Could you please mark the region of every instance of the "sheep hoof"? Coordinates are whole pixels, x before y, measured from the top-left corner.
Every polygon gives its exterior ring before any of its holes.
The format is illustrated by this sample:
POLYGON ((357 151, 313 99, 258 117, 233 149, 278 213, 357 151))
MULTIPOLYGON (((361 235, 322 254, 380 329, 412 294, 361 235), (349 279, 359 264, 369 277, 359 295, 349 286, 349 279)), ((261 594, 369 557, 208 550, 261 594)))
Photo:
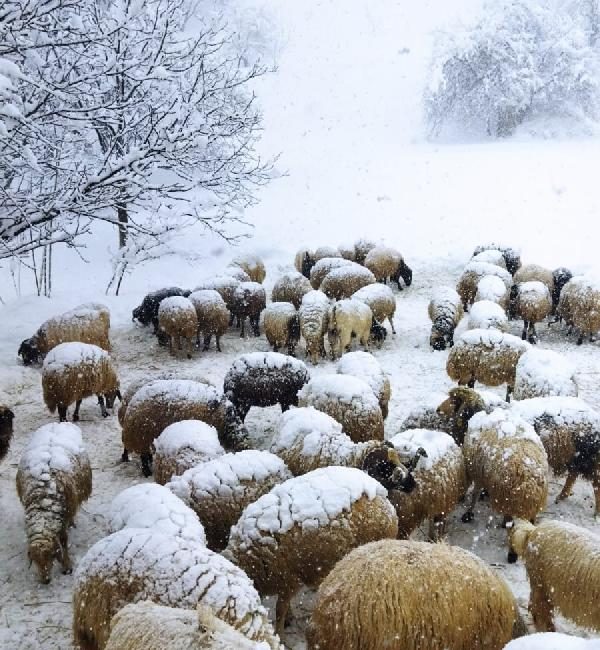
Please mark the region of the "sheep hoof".
POLYGON ((474 513, 471 511, 467 511, 462 515, 461 520, 464 523, 468 523, 473 521, 474 517, 474 513))
POLYGON ((148 467, 143 466, 142 469, 142 473, 145 478, 150 477, 152 474, 152 470, 148 467))
POLYGON ((121 462, 129 462, 129 457, 127 453, 123 453, 121 456, 121 462))
POLYGON ((109 413, 107 411, 103 411, 105 412, 102 412, 102 417, 105 418, 109 416, 109 413))
POLYGON ((77 414, 73 414, 72 421, 74 422, 78 422, 79 420, 79 415, 77 414))
POLYGON ((517 562, 518 557, 515 551, 511 549, 508 553, 507 558, 507 562, 511 564, 513 564, 517 562))
POLYGON ((71 575, 73 571, 72 567, 65 567, 67 568, 63 568, 62 573, 64 575, 71 575))

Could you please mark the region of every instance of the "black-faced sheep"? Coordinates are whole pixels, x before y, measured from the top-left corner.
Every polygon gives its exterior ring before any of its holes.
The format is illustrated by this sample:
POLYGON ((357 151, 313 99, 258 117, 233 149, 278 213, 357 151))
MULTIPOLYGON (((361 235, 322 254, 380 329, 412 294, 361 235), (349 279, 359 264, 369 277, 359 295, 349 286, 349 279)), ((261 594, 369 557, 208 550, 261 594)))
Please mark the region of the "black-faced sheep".
POLYGON ((354 263, 350 263, 350 265, 333 269, 324 278, 319 288, 330 298, 336 300, 340 300, 349 298, 357 291, 363 287, 376 282, 375 277, 369 270, 364 267, 354 263))
POLYGON ((309 381, 309 373, 303 362, 289 356, 274 352, 255 352, 242 355, 235 360, 227 372, 224 379, 224 392, 227 397, 234 405, 239 416, 243 421, 252 406, 266 407, 279 403, 283 411, 298 404, 297 392, 309 381))
POLYGON ((364 348, 368 351, 373 324, 373 317, 370 307, 359 300, 347 299, 342 300, 331 306, 328 318, 328 338, 330 346, 332 359, 340 358, 344 352, 349 350, 354 335, 364 348))
POLYGON ((84 304, 44 322, 38 329, 35 335, 21 343, 17 354, 22 357, 24 365, 29 365, 38 361, 57 345, 67 342, 81 342, 95 345, 107 351, 111 349, 109 338, 110 320, 110 314, 106 306, 95 304, 84 304))
POLYGON ((501 577, 475 555, 459 547, 413 541, 384 540, 367 544, 353 550, 340 561, 321 584, 307 631, 308 650, 380 650, 384 648, 408 650, 501 650, 510 639, 527 632, 511 590, 501 577))
POLYGON ((294 265, 297 271, 301 273, 305 278, 310 278, 310 274, 311 270, 315 263, 314 252, 310 250, 306 249, 300 249, 295 256, 294 265))
POLYGON ((454 343, 454 332, 463 315, 463 309, 459 295, 455 290, 449 287, 443 287, 436 290, 428 306, 428 314, 432 324, 430 339, 430 345, 433 350, 444 350, 448 347, 452 347, 454 343))
POLYGON ((552 271, 553 279, 552 302, 552 315, 555 315, 556 313, 562 290, 568 281, 572 279, 573 273, 568 268, 560 267, 552 271))
POLYGON ((36 564, 41 582, 45 584, 50 583, 53 560, 58 556, 64 573, 72 573, 72 566, 68 553, 68 531, 82 502, 90 496, 92 488, 92 472, 88 456, 83 446, 81 432, 77 426, 66 423, 44 425, 34 432, 20 459, 16 480, 17 492, 25 511, 25 524, 28 541, 28 554, 30 561, 36 564))
POLYGON ((280 348, 285 347, 289 355, 294 356, 296 347, 300 338, 300 319, 295 307, 291 302, 273 302, 268 305, 263 313, 263 325, 266 338, 276 353, 280 348))
POLYGON ((512 318, 519 318, 523 319, 523 330, 521 336, 523 340, 527 339, 531 343, 537 343, 537 335, 535 329, 535 323, 543 321, 551 312, 552 308, 552 301, 550 292, 545 284, 539 281, 527 281, 513 285, 510 296, 510 310, 512 318))
POLYGON ((310 283, 313 289, 319 289, 322 282, 327 275, 329 273, 336 268, 352 266, 353 262, 339 257, 327 257, 321 259, 312 266, 310 273, 310 283))
POLYGON ((245 254, 241 254, 234 258, 230 264, 230 266, 237 266, 244 270, 248 275, 251 281, 259 283, 263 282, 266 276, 266 270, 263 261, 257 255, 246 253, 245 254))
POLYGON ((468 311, 469 307, 473 304, 477 290, 478 284, 482 278, 489 275, 499 277, 505 284, 508 291, 513 283, 513 279, 509 272, 505 269, 485 262, 471 262, 466 265, 460 278, 457 284, 456 289, 461 298, 464 310, 468 311))
POLYGON ((388 407, 391 395, 391 386, 389 378, 384 372, 379 363, 372 354, 360 351, 357 351, 344 354, 337 364, 337 370, 338 374, 349 375, 359 378, 366 382, 371 388, 378 400, 384 420, 388 414, 388 407))
POLYGON ((487 300, 473 302, 469 312, 467 326, 468 329, 495 329, 503 332, 507 331, 509 327, 508 318, 504 310, 498 303, 487 300))
POLYGON ((397 532, 397 519, 394 509, 387 498, 387 490, 377 481, 358 469, 341 467, 327 467, 293 478, 275 487, 246 508, 236 525, 232 528, 229 543, 224 554, 244 570, 253 581, 261 595, 277 594, 276 617, 276 631, 282 631, 291 599, 303 583, 315 588, 338 561, 352 549, 370 541, 395 537, 397 532))
POLYGON ((90 344, 70 342, 61 344, 52 349, 45 358, 42 369, 42 385, 44 402, 52 414, 58 409, 60 422, 66 421, 68 407, 73 403, 77 404, 73 413, 73 421, 78 421, 80 405, 85 398, 96 394, 103 418, 108 416, 107 407, 111 409, 117 396, 120 400, 119 382, 116 372, 109 355, 105 350, 90 344))
POLYGON ((585 627, 600 630, 600 609, 598 605, 600 598, 600 537, 588 530, 566 522, 546 520, 535 526, 527 521, 517 520, 509 533, 512 551, 524 561, 531 586, 530 599, 530 608, 536 629, 544 631, 554 631, 553 615, 555 607, 566 617, 585 627))
POLYGON ((386 282, 388 277, 392 281, 396 282, 399 290, 403 289, 399 279, 402 278, 407 287, 411 285, 412 281, 412 271, 405 262, 400 252, 392 248, 382 246, 378 246, 371 249, 366 256, 364 262, 364 266, 370 270, 375 276, 378 282, 386 282))
POLYGON ((578 393, 578 386, 575 377, 575 365, 568 359, 559 353, 549 350, 531 349, 523 354, 517 363, 515 376, 514 399, 519 400, 549 396, 571 396, 576 397, 578 393))
POLYGON ((92 546, 80 562, 74 575, 73 606, 73 633, 75 645, 83 650, 104 650, 109 635, 111 619, 121 607, 127 604, 149 599, 160 605, 192 609, 201 603, 210 607, 215 614, 251 639, 270 641, 276 649, 277 643, 258 594, 247 576, 229 561, 199 544, 194 544, 147 529, 125 528, 102 539, 92 546))
POLYGON ((132 311, 132 321, 136 321, 145 326, 152 324, 154 329, 154 333, 158 335, 158 311, 160 303, 164 298, 175 296, 188 296, 190 292, 176 287, 169 287, 152 292, 146 295, 139 306, 132 311))
POLYGON ((209 350, 210 341, 213 334, 215 335, 217 351, 221 352, 220 341, 221 337, 225 334, 229 325, 230 315, 229 311, 223 298, 216 290, 198 290, 189 295, 189 299, 196 311, 197 321, 197 344, 199 347, 200 341, 200 334, 203 333, 203 351, 209 350))
POLYGON ((309 280, 300 273, 296 272, 290 272, 282 275, 276 282, 273 287, 271 296, 272 302, 288 302, 293 304, 297 310, 301 305, 304 295, 313 289, 309 280))
POLYGON ((198 466, 191 468, 180 476, 175 476, 165 486, 194 511, 203 525, 206 533, 207 545, 211 550, 220 551, 225 548, 229 539, 230 529, 238 520, 246 507, 268 492, 275 486, 292 477, 282 458, 266 451, 246 450, 240 452, 226 454, 198 466))
POLYGON ((506 268, 511 275, 514 275, 521 266, 520 254, 518 250, 511 247, 490 243, 491 244, 481 245, 476 247, 473 254, 474 256, 484 251, 493 250, 497 250, 502 253, 505 263, 506 268))
POLYGON ((260 335, 259 323, 261 312, 266 308, 266 293, 264 288, 261 284, 254 282, 242 282, 236 289, 234 293, 233 303, 230 309, 231 315, 230 324, 233 323, 234 318, 238 318, 238 323, 241 323, 241 337, 245 336, 245 321, 247 317, 255 337, 260 335))
POLYGON ((393 323, 396 307, 396 300, 392 290, 388 287, 378 283, 365 286, 352 294, 351 299, 362 301, 371 309, 374 320, 382 326, 386 319, 389 321, 392 331, 395 335, 394 321, 393 323))
POLYGON ((169 341, 169 351, 173 354, 181 348, 181 337, 186 342, 188 359, 191 359, 194 345, 194 340, 197 336, 198 328, 198 320, 195 306, 189 299, 182 296, 174 296, 163 299, 160 304, 158 312, 159 326, 159 330, 167 336, 169 341))
POLYGON ((232 403, 227 399, 213 386, 190 380, 156 380, 145 385, 137 391, 131 399, 123 419, 122 438, 124 449, 122 460, 127 462, 129 450, 141 455, 142 469, 145 476, 151 475, 152 446, 154 441, 167 426, 182 420, 201 420, 215 427, 219 435, 219 440, 225 449, 241 450, 247 447, 247 432, 239 418, 232 403))
POLYGON ((304 296, 299 310, 300 330, 301 334, 305 341, 307 358, 315 365, 318 361, 319 357, 326 358, 326 353, 324 339, 327 333, 328 327, 330 305, 328 299, 321 291, 313 290, 304 296))
POLYGON ((14 414, 12 410, 4 406, 0 406, 0 461, 2 461, 8 452, 13 434, 13 426, 14 414))

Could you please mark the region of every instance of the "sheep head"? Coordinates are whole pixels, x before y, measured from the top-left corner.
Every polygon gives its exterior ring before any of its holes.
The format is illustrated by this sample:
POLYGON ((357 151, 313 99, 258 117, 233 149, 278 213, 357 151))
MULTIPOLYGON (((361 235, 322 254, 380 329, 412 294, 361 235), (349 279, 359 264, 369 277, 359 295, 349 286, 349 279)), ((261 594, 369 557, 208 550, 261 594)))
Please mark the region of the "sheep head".
POLYGON ((379 323, 373 318, 371 326, 370 334, 370 338, 380 347, 385 341, 387 336, 387 332, 386 328, 379 323))
POLYGON ((112 409, 114 405, 116 399, 118 398, 121 403, 122 401, 122 397, 119 388, 104 393, 105 403, 106 401, 106 407, 112 409))
POLYGON ((476 391, 467 387, 461 386, 449 390, 449 397, 445 400, 437 407, 436 412, 449 419, 451 426, 451 434, 455 441, 460 446, 463 444, 469 421, 475 413, 485 410, 485 405, 482 399, 476 391))
POLYGON ((36 336, 23 340, 18 350, 18 356, 21 356, 24 365, 30 365, 37 362, 39 359, 40 354, 37 337, 36 336))
POLYGON ((515 519, 510 525, 508 532, 509 547, 508 560, 511 564, 517 561, 518 556, 522 556, 528 544, 530 534, 535 530, 535 526, 528 521, 521 519, 515 519))
POLYGON ((399 278, 401 277, 404 281, 407 287, 412 284, 413 271, 407 266, 403 259, 398 267, 396 281, 398 282, 398 286, 400 287, 399 278))
POLYGON ((391 443, 386 441, 386 442, 379 443, 366 454, 362 463, 362 470, 378 481, 388 490, 398 490, 406 492, 412 491, 417 483, 412 475, 412 469, 403 464, 397 451, 391 443))
POLYGON ((31 541, 28 550, 28 555, 30 563, 35 563, 38 571, 40 582, 43 584, 49 584, 51 580, 51 572, 54 559, 58 551, 55 541, 45 538, 37 538, 31 541))

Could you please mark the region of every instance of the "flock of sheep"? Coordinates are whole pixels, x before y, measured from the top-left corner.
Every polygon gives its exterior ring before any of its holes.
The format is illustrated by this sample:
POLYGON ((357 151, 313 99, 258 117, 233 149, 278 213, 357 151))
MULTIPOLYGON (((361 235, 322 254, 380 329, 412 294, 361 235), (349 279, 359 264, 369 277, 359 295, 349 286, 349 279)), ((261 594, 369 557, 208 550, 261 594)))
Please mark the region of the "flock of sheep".
MULTIPOLYGON (((58 411, 59 422, 42 426, 30 437, 17 469, 17 491, 24 508, 29 557, 44 584, 50 582, 54 559, 70 574, 67 533, 81 504, 92 494, 92 472, 79 427, 66 421, 69 407, 76 423, 82 399, 96 395, 104 418, 118 398, 124 462, 131 452, 140 456, 143 474, 155 480, 129 487, 114 498, 108 514, 110 534, 93 545, 78 564, 73 579, 73 633, 75 646, 87 650, 173 650, 209 648, 282 649, 291 600, 303 585, 319 589, 306 634, 309 649, 379 650, 386 647, 407 650, 524 650, 535 647, 509 586, 480 559, 459 547, 411 540, 409 535, 427 521, 431 542, 439 542, 446 532, 448 517, 474 485, 462 521, 472 521, 476 501, 485 496, 507 526, 508 561, 524 560, 531 585, 530 607, 536 630, 554 632, 553 608, 579 624, 600 631, 600 539, 585 529, 557 521, 534 522, 547 505, 549 472, 568 477, 558 499, 567 498, 578 476, 591 482, 600 516, 600 413, 578 397, 573 365, 559 354, 537 348, 536 324, 551 316, 578 333, 578 342, 600 330, 600 286, 565 269, 547 270, 535 265, 523 266, 515 250, 493 245, 478 247, 455 288, 439 287, 429 305, 432 350, 448 350, 447 375, 459 384, 441 404, 416 408, 394 432, 384 431, 391 395, 390 381, 369 348, 385 345, 388 321, 393 334, 397 296, 389 285, 411 286, 412 272, 398 251, 363 240, 350 247, 298 251, 294 271, 283 274, 274 284, 269 304, 264 287, 265 266, 257 256, 237 257, 225 271, 190 292, 173 287, 148 294, 133 312, 133 320, 152 326, 160 345, 168 345, 172 355, 192 357, 201 343, 205 349, 236 324, 244 337, 246 318, 257 337, 262 327, 273 352, 249 352, 233 360, 221 388, 183 373, 147 377, 122 391, 110 353, 110 315, 104 305, 86 304, 45 322, 18 350, 25 364, 42 361, 42 397, 50 412, 58 411), (277 405, 283 412, 269 451, 255 449, 244 422, 250 408, 277 405), (302 338, 309 365, 329 356, 337 363, 331 373, 312 374, 306 363, 294 356, 302 338), (474 387, 476 381, 488 386, 507 385, 506 401, 474 387), (277 595, 274 627, 260 598, 277 595), (510 319, 523 319, 522 339, 507 333, 510 319), (468 329, 454 341, 454 330, 468 310, 468 329), (365 349, 350 352, 354 339, 365 349)), ((14 415, 9 407, 0 407, 0 460, 8 452, 14 415)))

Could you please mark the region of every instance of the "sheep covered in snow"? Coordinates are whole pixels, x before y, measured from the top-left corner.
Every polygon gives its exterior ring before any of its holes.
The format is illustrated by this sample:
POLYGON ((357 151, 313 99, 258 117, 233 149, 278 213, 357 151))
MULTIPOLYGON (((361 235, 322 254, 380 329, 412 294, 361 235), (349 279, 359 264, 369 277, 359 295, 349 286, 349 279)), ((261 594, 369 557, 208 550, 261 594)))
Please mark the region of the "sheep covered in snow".
POLYGON ((504 283, 508 291, 513 283, 513 279, 509 272, 505 269, 485 262, 471 262, 466 265, 460 278, 457 284, 456 289, 461 298, 464 310, 467 311, 474 301, 479 281, 484 277, 489 275, 499 277, 504 283))
POLYGON ((468 329, 495 329, 503 332, 507 331, 509 327, 508 318, 505 312, 500 305, 495 302, 487 300, 475 301, 469 310, 468 325, 468 329))
POLYGON ((273 302, 267 306, 263 313, 263 325, 266 338, 272 347, 274 352, 277 352, 280 348, 285 347, 288 354, 293 356, 295 352, 295 348, 299 341, 300 337, 300 319, 295 307, 291 302, 273 302))
POLYGON ((481 245, 476 247, 473 254, 475 256, 483 252, 483 251, 496 250, 501 252, 503 256, 505 264, 505 267, 511 275, 514 275, 521 266, 520 252, 514 248, 493 243, 481 245))
POLYGON ((519 318, 523 319, 523 323, 522 339, 527 339, 532 343, 537 343, 537 335, 535 329, 535 324, 542 321, 551 313, 552 307, 551 293, 545 284, 539 281, 528 281, 513 285, 510 296, 511 304, 511 316, 514 318, 519 318))
POLYGON ((373 317, 377 322, 383 325, 386 319, 389 321, 393 333, 395 334, 395 329, 393 321, 396 309, 396 300, 392 290, 388 286, 378 283, 365 286, 352 294, 351 299, 362 301, 371 309, 373 317))
POLYGON ((154 442, 153 474, 156 482, 163 485, 169 481, 171 477, 180 475, 191 468, 222 455, 225 451, 219 441, 217 430, 212 426, 199 420, 183 420, 167 426, 154 442))
POLYGON ((224 379, 224 391, 229 400, 233 403, 242 422, 252 406, 265 407, 279 403, 283 411, 298 404, 297 392, 309 381, 309 374, 308 370, 303 362, 287 355, 274 352, 254 352, 242 355, 235 360, 227 372, 224 379))
POLYGON ((576 637, 565 634, 553 632, 545 632, 528 635, 512 641, 505 646, 504 650, 600 650, 600 639, 589 639, 576 637))
POLYGON ((74 575, 73 608, 73 633, 76 646, 88 650, 104 650, 109 635, 111 619, 121 607, 127 604, 149 599, 160 605, 190 609, 201 603, 210 607, 217 616, 251 639, 271 641, 278 647, 259 596, 248 577, 228 560, 197 543, 193 543, 146 529, 124 528, 96 542, 81 560, 74 575))
POLYGON ((189 300, 193 305, 195 309, 197 318, 197 344, 200 345, 200 334, 203 333, 203 350, 205 351, 209 349, 211 337, 215 334, 217 351, 221 352, 220 340, 227 330, 230 319, 230 313, 224 300, 220 294, 215 290, 208 289, 195 291, 189 296, 189 300))
POLYGON ((325 258, 340 258, 341 254, 337 248, 332 246, 325 245, 318 247, 315 251, 314 256, 315 262, 325 258))
POLYGON ((554 283, 553 272, 546 268, 536 264, 526 264, 528 265, 521 266, 514 275, 513 280, 513 284, 525 283, 526 282, 537 281, 543 283, 548 288, 549 292, 553 292, 554 283))
POLYGON ((314 252, 305 248, 298 250, 295 256, 294 263, 295 269, 308 279, 310 276, 310 272, 315 263, 314 252))
POLYGON ((573 285, 569 292, 567 299, 571 306, 571 321, 573 326, 578 332, 577 344, 581 345, 586 335, 591 341, 600 329, 600 281, 594 278, 578 277, 572 279, 563 289, 563 294, 573 282, 573 285))
POLYGON ((319 288, 327 296, 336 300, 340 300, 350 298, 357 291, 363 287, 375 283, 375 276, 366 268, 355 263, 350 263, 349 265, 333 269, 324 278, 319 288))
POLYGON ((240 336, 243 337, 245 333, 245 321, 248 317, 250 325, 255 336, 259 336, 260 332, 259 327, 260 315, 266 306, 266 293, 264 288, 261 284, 254 282, 243 282, 235 289, 232 305, 230 309, 231 315, 231 321, 236 317, 241 324, 241 331, 240 336))
POLYGON ((158 312, 161 301, 168 297, 177 296, 188 296, 190 292, 176 287, 168 287, 150 293, 145 296, 141 304, 132 311, 132 320, 136 321, 145 326, 152 324, 154 329, 154 333, 158 335, 158 312))
POLYGON ((516 375, 514 391, 514 399, 521 400, 537 397, 552 396, 577 396, 578 388, 575 376, 575 365, 562 354, 549 350, 530 349, 521 356, 516 367, 516 375))
POLYGON ((141 455, 142 469, 145 476, 149 476, 151 472, 152 449, 153 443, 167 426, 182 420, 201 420, 215 427, 219 435, 219 440, 225 449, 240 450, 247 447, 247 431, 237 415, 233 404, 213 386, 190 380, 156 380, 145 385, 136 392, 129 403, 123 422, 122 431, 122 438, 124 449, 122 460, 127 462, 129 450, 141 455))
POLYGON ((516 366, 521 355, 530 349, 530 344, 515 336, 492 329, 474 329, 463 333, 452 348, 447 359, 446 370, 449 377, 461 385, 467 384, 470 388, 474 388, 475 380, 490 386, 497 386, 506 383, 507 389, 506 398, 508 402, 514 386, 516 366))
POLYGON ((384 540, 367 544, 353 550, 340 561, 321 584, 307 631, 308 650, 381 650, 386 647, 407 650, 501 650, 510 639, 527 632, 511 590, 504 580, 482 560, 471 552, 455 546, 413 541, 384 540))
POLYGON ((191 468, 180 476, 174 476, 166 486, 169 490, 194 511, 202 523, 206 532, 207 546, 214 551, 221 551, 227 544, 231 528, 238 520, 244 509, 276 485, 288 479, 291 475, 282 459, 268 451, 246 450, 241 452, 226 454, 196 467, 191 468))
POLYGON ((365 238, 361 238, 354 243, 354 261, 359 264, 364 264, 367 254, 378 245, 374 242, 365 238))
POLYGON ((240 280, 231 276, 219 275, 205 280, 194 289, 194 293, 199 291, 210 290, 214 290, 218 292, 222 299, 223 299, 228 310, 231 311, 234 301, 234 295, 235 291, 240 284, 240 280))
POLYGON ((13 428, 14 412, 9 408, 4 406, 0 406, 0 462, 7 455, 13 434, 13 428))
POLYGON ((238 256, 233 259, 230 265, 239 267, 245 271, 253 282, 262 283, 266 276, 266 272, 264 262, 256 255, 248 253, 238 255, 238 256))
POLYGON ((487 249, 473 255, 471 259, 472 262, 483 262, 506 268, 506 261, 501 251, 496 249, 487 249))
POLYGON ((325 358, 326 354, 324 343, 324 338, 328 331, 329 313, 330 307, 328 298, 320 291, 314 290, 304 295, 299 311, 300 331, 306 343, 306 355, 313 365, 317 363, 319 357, 325 358))
POLYGON ((352 266, 353 262, 340 257, 325 257, 317 261, 311 269, 310 274, 310 283, 313 289, 319 289, 322 282, 329 272, 336 268, 352 266))
POLYGON ((477 288, 474 301, 476 302, 484 300, 488 300, 497 303, 505 312, 508 310, 510 294, 510 290, 503 281, 499 277, 492 275, 486 275, 481 278, 477 284, 477 288))
POLYGON ((311 379, 298 394, 298 405, 303 406, 312 406, 330 416, 340 423, 344 432, 355 442, 363 442, 371 440, 384 440, 384 421, 378 401, 370 386, 364 380, 348 375, 320 375, 311 379))
POLYGON ((491 393, 478 392, 463 385, 449 390, 448 397, 437 406, 436 413, 447 426, 441 429, 448 432, 459 446, 463 445, 469 422, 475 413, 482 412, 490 413, 496 408, 501 408, 507 403, 501 402, 501 398, 491 393))
POLYGON ((168 338, 169 344, 169 351, 173 354, 181 348, 181 338, 183 338, 187 347, 187 358, 191 359, 194 343, 198 330, 198 320, 195 306, 189 299, 182 296, 174 296, 163 299, 160 304, 158 311, 159 331, 163 332, 168 338))
POLYGON ((92 344, 71 342, 58 345, 49 352, 44 361, 42 369, 42 385, 44 401, 51 414, 58 410, 60 422, 66 421, 68 407, 73 403, 76 403, 73 415, 73 421, 78 421, 80 405, 84 397, 97 396, 103 418, 109 416, 106 407, 112 408, 116 398, 120 396, 118 378, 108 352, 92 344))
POLYGON ((107 351, 111 349, 109 338, 110 320, 110 312, 106 306, 98 304, 83 304, 69 311, 49 319, 43 323, 32 337, 23 341, 19 346, 18 354, 26 365, 37 362, 42 357, 59 344, 69 342, 80 342, 95 345, 107 351))
POLYGON ((464 313, 460 297, 456 291, 449 287, 441 287, 436 290, 429 303, 428 308, 428 314, 432 324, 430 339, 430 345, 435 350, 444 350, 448 347, 452 347, 454 342, 454 332, 464 313))
POLYGON ((246 508, 236 525, 231 530, 230 541, 224 554, 244 570, 253 581, 261 595, 277 594, 276 619, 276 630, 281 633, 291 599, 303 583, 315 588, 338 561, 352 549, 368 542, 388 537, 395 537, 397 532, 397 519, 394 509, 387 498, 387 490, 377 481, 356 468, 327 467, 293 478, 275 487, 246 508))
POLYGON ((449 434, 439 431, 414 429, 398 433, 389 440, 399 452, 403 456, 416 454, 419 449, 424 450, 426 454, 421 454, 413 472, 414 488, 410 493, 397 490, 390 490, 388 497, 396 509, 398 520, 399 538, 407 538, 425 519, 430 521, 429 534, 431 539, 438 540, 445 532, 447 516, 465 495, 467 486, 466 479, 465 463, 462 451, 449 434))
POLYGON ((68 531, 82 502, 89 498, 92 488, 92 473, 89 458, 83 446, 81 431, 77 426, 67 423, 53 423, 42 426, 34 432, 21 457, 16 476, 17 493, 25 511, 25 525, 28 541, 28 556, 38 569, 40 581, 45 584, 50 583, 52 566, 55 557, 59 557, 63 573, 71 573, 72 566, 68 553, 68 531))
POLYGON ((406 264, 401 253, 395 249, 384 246, 378 246, 371 249, 366 256, 364 260, 364 266, 372 272, 378 282, 386 283, 387 279, 397 282, 399 290, 401 291, 400 276, 408 287, 412 282, 412 271, 406 264))
POLYGON ((333 359, 341 357, 344 352, 349 350, 354 335, 362 346, 368 350, 373 324, 373 316, 370 308, 360 300, 346 299, 338 302, 331 306, 328 317, 328 338, 333 359))
POLYGON ((568 268, 560 267, 552 271, 553 277, 552 304, 552 314, 555 316, 562 290, 568 281, 572 279, 573 273, 568 268))
POLYGON ((370 353, 360 351, 356 351, 345 354, 338 362, 337 367, 338 374, 354 376, 366 382, 371 388, 378 400, 384 420, 388 414, 388 407, 391 395, 391 386, 389 378, 384 372, 376 358, 370 353))
POLYGON ((589 530, 562 521, 546 520, 535 526, 527 521, 517 520, 509 533, 512 551, 522 558, 525 564, 531 588, 530 597, 530 608, 536 629, 542 631, 554 631, 553 615, 555 609, 581 626, 600 631, 600 609, 598 605, 600 597, 600 537, 589 530))
POLYGON ((271 298, 272 302, 288 302, 293 304, 297 310, 301 305, 304 295, 313 289, 309 280, 300 273, 296 272, 289 272, 282 275, 275 283, 272 290, 271 298))

